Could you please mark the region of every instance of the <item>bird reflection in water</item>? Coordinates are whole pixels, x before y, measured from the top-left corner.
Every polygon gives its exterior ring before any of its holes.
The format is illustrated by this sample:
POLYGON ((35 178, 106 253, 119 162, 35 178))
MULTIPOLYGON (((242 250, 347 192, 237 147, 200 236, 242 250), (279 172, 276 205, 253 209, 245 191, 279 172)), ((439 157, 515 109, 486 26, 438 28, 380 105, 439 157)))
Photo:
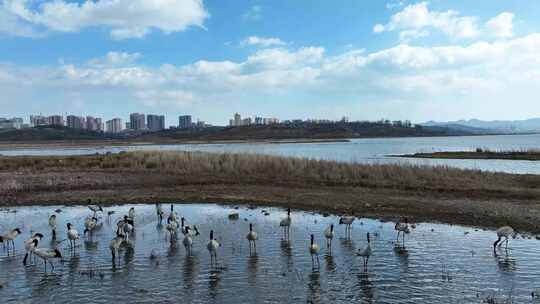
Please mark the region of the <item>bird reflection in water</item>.
POLYGON ((327 254, 325 257, 326 264, 326 268, 327 272, 332 272, 332 273, 336 272, 336 265, 333 257, 331 254, 327 254))
POLYGON ((293 257, 291 243, 289 240, 282 240, 280 244, 281 246, 281 253, 285 260, 287 267, 287 271, 290 272, 294 270, 293 257))
POLYGON ((494 251, 494 257, 497 263, 497 265, 500 271, 508 273, 512 273, 517 270, 516 264, 516 260, 510 255, 508 250, 502 250, 502 253, 497 253, 499 252, 494 251))
POLYGON ((212 270, 210 271, 209 284, 209 295, 214 299, 219 293, 219 284, 221 279, 220 274, 221 276, 221 271, 219 270, 212 270))
POLYGON ((370 280, 369 275, 367 272, 362 272, 357 275, 359 281, 360 291, 361 292, 360 297, 362 299, 362 303, 374 303, 374 300, 375 288, 373 284, 370 280))
POLYGON ((313 271, 309 276, 308 291, 309 293, 307 299, 307 303, 322 303, 321 290, 320 276, 320 272, 316 271, 313 271))
POLYGON ((353 240, 346 238, 340 238, 340 243, 344 251, 352 254, 355 253, 355 243, 353 240))
POLYGON ((183 269, 183 273, 184 289, 188 290, 189 291, 193 291, 196 274, 198 270, 199 261, 197 256, 185 256, 184 261, 183 269))
POLYGON ((258 266, 258 255, 254 254, 256 255, 251 255, 248 259, 248 282, 251 286, 256 287, 256 281, 258 266))

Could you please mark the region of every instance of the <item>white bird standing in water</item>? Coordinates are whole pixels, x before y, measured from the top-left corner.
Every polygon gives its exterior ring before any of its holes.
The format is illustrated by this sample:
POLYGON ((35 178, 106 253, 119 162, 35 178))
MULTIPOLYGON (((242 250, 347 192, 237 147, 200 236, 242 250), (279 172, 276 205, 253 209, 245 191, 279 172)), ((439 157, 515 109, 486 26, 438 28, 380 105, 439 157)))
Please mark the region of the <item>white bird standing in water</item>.
POLYGON ((193 241, 190 234, 190 227, 188 226, 186 226, 184 231, 184 235, 183 244, 186 250, 186 252, 190 257, 192 254, 192 249, 193 241))
MULTIPOLYGON (((45 272, 46 270, 47 261, 48 261, 52 268, 53 271, 54 269, 54 265, 51 260, 56 258, 60 259, 63 257, 58 249, 44 248, 35 248, 34 250, 34 254, 39 257, 44 261, 45 267, 45 272)), ((38 241, 37 239, 34 240, 35 246, 36 247, 37 247, 38 241)))
POLYGON ((327 249, 331 250, 330 251, 331 253, 332 245, 332 241, 335 235, 334 230, 334 225, 332 224, 324 231, 324 235, 326 239, 327 249))
POLYGON ((52 239, 55 240, 56 238, 56 215, 54 214, 50 216, 48 220, 48 224, 51 228, 52 232, 52 239))
POLYGON ((158 203, 156 203, 156 213, 160 224, 163 220, 163 218, 164 212, 162 208, 162 204, 158 203))
POLYGON ((97 225, 98 219, 95 217, 91 217, 93 218, 88 218, 86 219, 84 224, 85 228, 83 235, 86 235, 88 232, 91 236, 93 233, 93 232, 97 225))
POLYGON ((135 218, 135 211, 134 207, 131 207, 128 212, 128 218, 132 221, 134 222, 135 218))
POLYGON ((402 233, 403 241, 402 243, 404 247, 405 245, 405 234, 410 232, 407 218, 403 218, 403 222, 399 221, 395 224, 395 230, 398 231, 396 242, 398 242, 400 233, 402 233))
POLYGON ((109 247, 110 248, 113 262, 115 261, 117 254, 120 261, 119 250, 119 249, 121 245, 125 239, 124 235, 121 234, 119 229, 118 228, 116 235, 116 237, 112 240, 111 241, 109 247))
POLYGON ((217 251, 221 244, 214 239, 214 232, 212 229, 210 232, 210 240, 207 245, 207 248, 210 254, 211 258, 211 265, 217 264, 217 251))
POLYGON ((499 247, 501 246, 503 242, 501 242, 502 238, 506 238, 505 239, 506 246, 505 244, 506 250, 508 247, 509 237, 514 237, 516 233, 515 232, 513 228, 509 226, 505 226, 501 227, 496 231, 498 238, 494 243, 493 246, 495 252, 498 243, 499 247))
POLYGON ((291 214, 291 210, 289 207, 287 210, 287 217, 281 220, 280 225, 280 227, 283 227, 284 234, 284 238, 287 239, 291 238, 290 237, 290 228, 292 221, 290 214, 291 214))
POLYGON ((174 210, 174 206, 175 205, 171 204, 170 209, 170 213, 168 218, 172 221, 178 222, 178 216, 174 210))
POLYGON ((320 248, 319 245, 314 242, 314 236, 315 235, 311 234, 311 240, 309 248, 309 251, 311 255, 312 259, 312 268, 315 269, 314 256, 316 256, 317 260, 317 268, 320 268, 319 257, 320 248))
POLYGON ((36 247, 37 247, 37 243, 34 242, 34 240, 41 241, 42 237, 44 236, 40 233, 34 233, 32 237, 28 239, 24 242, 26 253, 23 260, 23 264, 26 265, 26 264, 28 257, 32 258, 33 252, 36 247))
POLYGON ((364 265, 364 269, 367 269, 368 264, 370 256, 372 255, 372 250, 370 244, 370 233, 367 233, 367 240, 368 244, 363 248, 358 250, 358 251, 357 255, 362 257, 363 259, 364 265))
POLYGON ((5 242, 4 246, 4 248, 7 243, 7 247, 9 250, 9 246, 10 242, 14 251, 15 247, 14 241, 17 237, 17 236, 21 234, 21 230, 18 228, 14 228, 16 229, 12 229, 11 231, 4 235, 0 236, 0 242, 3 243, 5 242))
POLYGON ((256 241, 258 240, 258 236, 256 232, 254 231, 253 230, 253 226, 251 222, 249 225, 249 231, 246 237, 249 243, 249 247, 250 253, 251 255, 252 248, 252 244, 253 242, 253 247, 256 254, 256 241))
POLYGON ((200 235, 199 231, 196 225, 188 226, 190 225, 185 225, 185 219, 183 216, 181 219, 181 229, 184 234, 186 230, 185 229, 186 227, 190 227, 189 228, 188 232, 192 238, 200 235))
MULTIPOLYGON (((93 217, 97 217, 97 212, 103 212, 103 210, 101 206, 93 205, 88 205, 88 207, 93 213, 93 217)), ((90 203, 91 203, 91 200, 87 201, 90 203)))
POLYGON ((340 225, 344 224, 345 226, 345 233, 347 238, 350 238, 352 224, 356 218, 354 215, 354 210, 352 210, 350 216, 345 216, 341 217, 339 223, 340 225))
POLYGON ((166 228, 167 230, 170 234, 170 239, 171 243, 175 241, 177 237, 177 230, 179 226, 179 224, 175 221, 171 220, 171 218, 168 218, 167 220, 167 224, 166 228))
POLYGON ((70 247, 73 248, 76 246, 76 240, 80 239, 79 238, 79 234, 77 230, 73 228, 71 223, 68 223, 67 226, 68 231, 67 232, 67 237, 70 242, 70 247))

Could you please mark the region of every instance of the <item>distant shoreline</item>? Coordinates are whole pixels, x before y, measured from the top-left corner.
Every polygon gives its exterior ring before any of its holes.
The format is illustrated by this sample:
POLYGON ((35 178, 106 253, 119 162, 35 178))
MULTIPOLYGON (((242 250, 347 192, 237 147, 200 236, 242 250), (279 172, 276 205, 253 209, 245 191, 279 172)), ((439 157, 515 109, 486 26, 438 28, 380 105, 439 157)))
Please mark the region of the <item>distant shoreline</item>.
POLYGON ((390 157, 418 158, 439 159, 467 159, 490 160, 515 160, 536 161, 540 161, 540 150, 520 151, 487 151, 479 150, 477 151, 455 151, 443 152, 421 153, 398 155, 387 155, 390 157))

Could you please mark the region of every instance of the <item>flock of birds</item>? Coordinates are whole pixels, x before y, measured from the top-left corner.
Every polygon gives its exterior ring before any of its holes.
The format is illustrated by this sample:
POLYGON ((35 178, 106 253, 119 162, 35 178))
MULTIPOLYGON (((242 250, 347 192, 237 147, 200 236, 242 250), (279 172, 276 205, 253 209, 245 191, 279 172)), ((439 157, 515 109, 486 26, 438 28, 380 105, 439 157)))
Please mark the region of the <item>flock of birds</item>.
MULTIPOLYGON (((166 230, 168 231, 170 243, 177 242, 179 230, 183 236, 182 243, 186 250, 186 255, 192 255, 193 239, 200 235, 198 227, 194 225, 186 225, 186 220, 174 211, 174 205, 171 204, 167 220, 166 230)), ((120 258, 119 252, 122 246, 131 245, 129 241, 135 230, 135 210, 133 206, 116 224, 115 236, 110 242, 109 246, 113 263, 120 258)), ((30 238, 24 241, 24 248, 26 252, 23 262, 26 266, 28 260, 37 257, 42 258, 46 271, 48 263, 54 271, 53 259, 62 259, 62 255, 58 248, 52 248, 38 247, 44 236, 40 233, 34 233, 30 238)), ((97 213, 103 211, 102 206, 92 205, 87 205, 93 214, 85 218, 83 236, 90 236, 100 225, 97 213)), ((515 237, 516 233, 512 227, 504 226, 496 231, 498 239, 493 244, 493 250, 505 243, 507 248, 510 237, 515 237)), ((210 262, 212 266, 217 265, 218 252, 221 245, 214 237, 214 231, 210 230, 209 239, 207 249, 211 257, 210 262)), ((308 251, 311 256, 313 269, 320 269, 319 255, 321 248, 315 241, 315 235, 311 233, 308 251)), ((410 227, 406 217, 396 223, 394 228, 397 233, 396 244, 399 244, 399 239, 402 235, 401 247, 405 248, 405 235, 410 233, 410 227)), ((15 228, 4 235, 0 235, 0 243, 3 243, 4 248, 15 250, 15 240, 21 233, 20 228, 15 228)), ((74 251, 77 246, 77 242, 81 237, 78 231, 71 223, 67 223, 66 238, 56 244, 69 240, 69 248, 74 251)), ((367 245, 357 251, 357 256, 363 257, 364 269, 367 270, 369 259, 372 255, 370 233, 366 233, 367 245)), ((259 236, 250 223, 246 236, 249 246, 250 254, 257 251, 256 243, 259 236)), ((283 230, 283 238, 289 241, 292 222, 290 207, 286 217, 281 220, 279 225, 283 230)), ((356 218, 353 211, 350 215, 340 217, 339 225, 345 225, 345 235, 350 239, 352 225, 356 218)), ((326 243, 327 252, 331 255, 332 247, 332 241, 335 237, 334 224, 330 224, 323 232, 326 243)), ((57 233, 56 215, 52 214, 48 219, 48 224, 51 229, 51 238, 56 241, 57 233)), ((156 204, 156 212, 159 223, 163 222, 165 214, 161 204, 156 204)), ((109 211, 108 216, 112 215, 115 211, 109 211)))

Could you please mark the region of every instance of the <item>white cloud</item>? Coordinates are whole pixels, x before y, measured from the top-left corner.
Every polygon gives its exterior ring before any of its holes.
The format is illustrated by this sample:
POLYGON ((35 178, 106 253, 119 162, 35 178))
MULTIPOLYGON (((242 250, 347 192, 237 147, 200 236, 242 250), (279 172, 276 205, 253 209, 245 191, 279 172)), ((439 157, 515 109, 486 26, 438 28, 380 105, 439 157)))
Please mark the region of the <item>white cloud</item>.
MULTIPOLYGON (((537 84, 540 79, 540 34, 532 34, 524 37, 488 42, 481 41, 464 46, 452 45, 436 47, 419 47, 403 44, 373 52, 358 49, 335 55, 327 55, 321 47, 305 47, 296 49, 272 48, 257 50, 242 61, 211 61, 203 60, 180 66, 166 64, 156 67, 138 65, 136 60, 140 55, 124 53, 110 53, 96 60, 98 64, 67 65, 62 63, 57 67, 32 67, 0 65, 0 90, 8 89, 12 100, 24 99, 30 91, 35 96, 46 96, 55 92, 80 92, 81 98, 97 98, 114 91, 115 98, 128 104, 132 102, 148 108, 182 109, 204 103, 203 108, 226 104, 225 111, 241 99, 257 100, 266 95, 266 103, 287 101, 293 104, 299 101, 298 96, 311 101, 299 107, 310 113, 324 114, 323 110, 333 103, 351 110, 350 116, 354 118, 374 119, 382 116, 425 120, 429 118, 461 118, 456 116, 434 117, 430 115, 460 115, 491 117, 525 116, 529 113, 540 112, 540 105, 536 99, 537 84), (443 110, 434 112, 437 107, 443 110)), ((69 99, 61 94, 56 102, 69 107, 69 99)))
MULTIPOLYGON (((442 12, 429 10, 427 1, 409 5, 402 10, 391 16, 390 20, 386 25, 378 24, 373 28, 374 32, 379 33, 385 31, 396 31, 410 33, 427 33, 426 29, 436 29, 443 32, 452 39, 462 39, 473 38, 479 35, 480 31, 477 25, 477 18, 469 16, 461 16, 459 12, 452 10, 442 12)), ((402 34, 410 39, 416 35, 402 34)))
POLYGON ((252 46, 268 47, 273 46, 283 46, 287 44, 285 42, 278 38, 270 37, 266 37, 250 36, 242 41, 240 44, 243 46, 249 45, 252 46))
POLYGON ((43 35, 46 31, 69 32, 77 32, 88 27, 103 27, 110 28, 110 36, 115 39, 142 38, 154 29, 158 29, 165 33, 169 33, 183 31, 192 26, 204 27, 204 22, 209 16, 201 0, 100 0, 94 1, 86 0, 82 3, 70 2, 62 0, 46 1, 36 3, 32 0, 1 0, 0 13, 0 21, 0 32, 11 35, 32 36, 36 33, 43 35), (25 30, 13 30, 20 27, 25 30))
POLYGON ((495 36, 499 38, 508 38, 513 36, 513 22, 514 14, 509 12, 504 12, 489 20, 486 24, 487 29, 495 36))
POLYGON ((136 53, 118 52, 110 51, 105 56, 96 58, 89 60, 88 64, 92 66, 103 67, 116 67, 121 66, 132 65, 141 57, 141 53, 136 53))
POLYGON ((405 4, 404 1, 398 1, 394 2, 389 2, 386 4, 386 8, 388 9, 392 9, 396 8, 401 7, 405 4))

